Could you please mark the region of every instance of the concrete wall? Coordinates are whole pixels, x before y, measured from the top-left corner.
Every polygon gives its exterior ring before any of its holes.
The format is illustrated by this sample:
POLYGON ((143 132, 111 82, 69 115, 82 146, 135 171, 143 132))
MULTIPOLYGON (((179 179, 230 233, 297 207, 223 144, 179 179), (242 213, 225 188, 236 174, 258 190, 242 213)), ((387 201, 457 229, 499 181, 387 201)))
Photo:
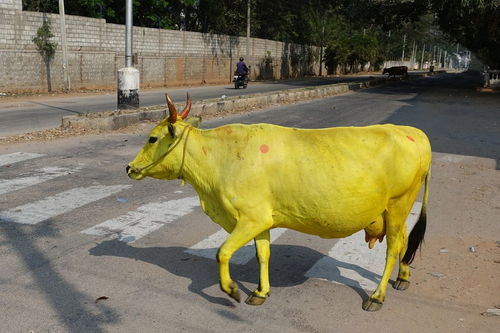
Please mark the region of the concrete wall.
MULTIPOLYGON (((252 66, 251 79, 277 79, 319 74, 319 48, 254 38, 250 38, 250 56, 246 56, 246 37, 240 37, 138 27, 133 28, 133 50, 137 60, 135 67, 140 71, 141 86, 171 86, 210 83, 230 83, 237 59, 243 55, 247 64, 252 66)), ((12 9, 6 4, 17 0, 0 0, 0 91, 18 92, 22 91, 45 90, 50 86, 54 89, 61 89, 63 85, 59 15, 24 11, 12 9), (44 62, 32 40, 38 29, 46 19, 50 20, 54 36, 53 41, 58 44, 54 59, 48 64, 44 62)), ((69 71, 72 87, 76 89, 113 88, 116 84, 116 74, 118 69, 124 66, 125 26, 107 23, 102 19, 66 15, 66 32, 68 47, 68 59, 69 71)))
POLYGON ((22 0, 0 0, 0 8, 3 8, 17 10, 22 10, 22 0))

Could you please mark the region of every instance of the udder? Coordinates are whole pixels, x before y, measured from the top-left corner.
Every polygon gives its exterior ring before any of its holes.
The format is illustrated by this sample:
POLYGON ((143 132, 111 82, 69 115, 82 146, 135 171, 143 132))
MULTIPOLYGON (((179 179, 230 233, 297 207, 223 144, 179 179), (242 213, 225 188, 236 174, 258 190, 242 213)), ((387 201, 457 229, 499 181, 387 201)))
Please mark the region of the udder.
POLYGON ((375 244, 377 239, 381 242, 382 242, 386 232, 385 222, 382 215, 372 222, 364 229, 365 231, 365 240, 368 244, 369 248, 371 249, 373 248, 375 244))

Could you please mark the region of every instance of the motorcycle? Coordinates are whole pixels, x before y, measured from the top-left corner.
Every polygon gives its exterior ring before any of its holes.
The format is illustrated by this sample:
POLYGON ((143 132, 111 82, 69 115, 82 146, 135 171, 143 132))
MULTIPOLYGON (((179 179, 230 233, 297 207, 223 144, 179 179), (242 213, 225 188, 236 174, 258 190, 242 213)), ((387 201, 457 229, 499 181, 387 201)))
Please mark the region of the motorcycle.
POLYGON ((233 78, 234 86, 235 89, 239 89, 239 87, 247 88, 248 80, 248 75, 238 73, 235 70, 233 78))

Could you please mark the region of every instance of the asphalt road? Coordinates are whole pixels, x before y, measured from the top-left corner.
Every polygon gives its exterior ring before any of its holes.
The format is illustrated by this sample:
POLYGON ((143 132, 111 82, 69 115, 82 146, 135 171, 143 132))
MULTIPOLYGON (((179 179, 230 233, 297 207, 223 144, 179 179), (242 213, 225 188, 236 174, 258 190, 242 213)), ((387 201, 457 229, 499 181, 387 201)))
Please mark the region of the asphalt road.
MULTIPOLYGON (((145 142, 150 125, 136 133, 74 137, 50 142, 0 145, 0 332, 236 332, 347 332, 370 331, 399 332, 497 332, 499 318, 480 315, 499 303, 499 234, 498 214, 500 207, 500 113, 498 96, 475 92, 475 75, 457 74, 396 83, 326 99, 317 100, 208 121, 202 125, 208 128, 231 122, 253 123, 266 122, 303 128, 362 125, 390 122, 420 127, 429 134, 434 152, 433 177, 425 246, 412 265, 412 285, 405 293, 389 288, 383 309, 375 313, 364 312, 360 306, 380 276, 385 242, 368 251, 365 244, 354 236, 345 240, 330 240, 290 231, 277 231, 271 247, 271 297, 259 308, 235 303, 219 290, 217 264, 212 258, 221 235, 220 228, 201 213, 194 190, 188 185, 179 188, 178 181, 168 182, 149 179, 134 182, 125 176, 125 166, 145 142)), ((230 268, 244 295, 250 293, 258 284, 258 265, 248 248, 230 268)))
MULTIPOLYGON (((0 136, 5 136, 50 128, 59 127, 63 116, 72 115, 89 112, 111 111, 116 109, 117 97, 115 92, 96 95, 95 94, 64 97, 65 96, 34 98, 24 97, 3 102, 0 96, 0 136)), ((165 105, 164 95, 167 91, 176 102, 186 99, 186 92, 190 93, 194 101, 219 97, 223 95, 230 96, 242 95, 304 87, 315 86, 344 82, 363 81, 368 80, 372 77, 382 75, 368 75, 363 74, 353 76, 314 78, 303 80, 292 80, 269 82, 250 82, 247 89, 235 89, 231 84, 215 86, 147 89, 140 92, 140 106, 165 105)))

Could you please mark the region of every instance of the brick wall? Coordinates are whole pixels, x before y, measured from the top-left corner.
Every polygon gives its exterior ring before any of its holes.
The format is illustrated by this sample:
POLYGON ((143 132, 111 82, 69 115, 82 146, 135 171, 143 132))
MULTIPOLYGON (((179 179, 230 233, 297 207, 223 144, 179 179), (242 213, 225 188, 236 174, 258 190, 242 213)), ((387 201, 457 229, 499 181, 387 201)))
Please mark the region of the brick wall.
MULTIPOLYGON (((137 56, 136 68, 140 71, 141 86, 172 86, 211 83, 230 83, 235 64, 240 56, 245 56, 245 61, 252 66, 251 75, 253 79, 277 79, 315 74, 319 72, 318 48, 254 38, 250 39, 250 55, 246 56, 246 37, 240 37, 138 27, 133 28, 133 51, 137 56)), ((53 90, 63 88, 59 15, 17 10, 8 5, 20 4, 18 0, 0 0, 0 78, 0 92, 10 92, 46 90, 50 83, 53 90), (58 44, 54 58, 47 67, 32 40, 44 20, 50 20, 54 36, 53 41, 58 44)), ((66 15, 66 34, 68 46, 68 63, 72 88, 112 88, 116 86, 116 71, 124 66, 125 30, 124 25, 108 24, 106 20, 66 15)))

